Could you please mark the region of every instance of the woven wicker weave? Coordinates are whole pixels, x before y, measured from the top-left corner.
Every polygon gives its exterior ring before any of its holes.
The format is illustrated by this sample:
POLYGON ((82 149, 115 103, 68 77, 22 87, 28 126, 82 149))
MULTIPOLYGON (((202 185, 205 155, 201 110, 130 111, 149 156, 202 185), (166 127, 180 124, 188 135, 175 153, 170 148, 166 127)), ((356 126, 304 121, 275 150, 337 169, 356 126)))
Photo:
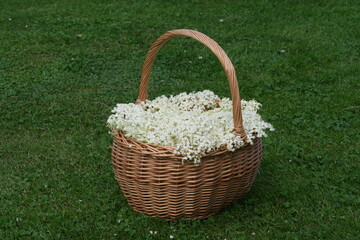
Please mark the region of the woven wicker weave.
MULTIPOLYGON (((130 206, 137 211, 145 213, 149 215, 171 220, 182 218, 189 219, 207 218, 223 208, 245 196, 253 184, 261 160, 262 152, 261 138, 256 138, 253 145, 249 144, 233 152, 225 150, 216 150, 203 157, 199 166, 189 162, 182 163, 181 156, 173 155, 174 147, 160 146, 140 142, 135 139, 126 136, 120 131, 114 138, 112 149, 112 161, 116 178, 130 206)), ((219 59, 225 71, 230 87, 233 106, 234 128, 235 133, 241 136, 246 141, 246 135, 243 129, 239 91, 234 67, 226 54, 216 42, 202 33, 191 30, 182 29, 167 32, 155 41, 147 54, 143 67, 137 103, 146 100, 148 84, 151 68, 158 52, 165 43, 174 36, 186 36, 197 40, 207 46, 219 59)))

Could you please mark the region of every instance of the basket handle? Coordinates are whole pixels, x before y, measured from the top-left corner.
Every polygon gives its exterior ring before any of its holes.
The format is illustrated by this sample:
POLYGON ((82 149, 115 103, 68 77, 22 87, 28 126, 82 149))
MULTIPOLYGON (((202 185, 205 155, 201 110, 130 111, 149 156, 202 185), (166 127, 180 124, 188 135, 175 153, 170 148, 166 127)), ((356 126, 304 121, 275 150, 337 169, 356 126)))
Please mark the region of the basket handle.
POLYGON ((184 36, 192 38, 202 43, 210 49, 217 57, 221 63, 223 68, 225 72, 229 83, 232 99, 233 110, 234 130, 236 134, 240 135, 245 142, 247 139, 243 126, 242 116, 241 111, 241 102, 235 70, 233 65, 229 58, 222 48, 215 41, 204 34, 197 31, 185 29, 179 29, 167 32, 158 38, 151 46, 146 56, 144 63, 142 67, 141 79, 139 89, 139 95, 137 101, 139 103, 146 100, 148 96, 147 89, 148 91, 148 86, 151 69, 157 55, 157 54, 164 44, 170 39, 176 36, 184 36))

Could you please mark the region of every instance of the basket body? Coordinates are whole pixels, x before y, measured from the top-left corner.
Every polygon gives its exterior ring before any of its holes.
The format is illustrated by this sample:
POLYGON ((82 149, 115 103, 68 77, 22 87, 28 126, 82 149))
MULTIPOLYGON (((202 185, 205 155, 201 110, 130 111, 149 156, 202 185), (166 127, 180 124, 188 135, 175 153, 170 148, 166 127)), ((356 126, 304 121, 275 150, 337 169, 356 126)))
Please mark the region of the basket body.
MULTIPOLYGON (((216 150, 201 158, 201 162, 198 166, 191 162, 181 163, 182 156, 174 156, 174 147, 166 147, 143 143, 126 136, 120 131, 114 137, 112 149, 112 161, 116 178, 130 206, 137 211, 169 220, 173 220, 181 218, 188 219, 195 219, 206 218, 219 211, 224 207, 242 198, 250 189, 255 179, 262 155, 261 138, 254 139, 252 145, 248 144, 233 152, 226 150, 216 150)), ((137 104, 147 100, 148 94, 148 86, 151 69, 157 54, 163 45, 170 39, 176 36, 183 36, 193 38, 208 47, 218 58, 225 72, 230 88, 233 108, 234 134, 238 135, 246 144, 247 138, 243 125, 241 109, 241 102, 235 70, 233 65, 224 50, 211 38, 197 31, 185 29, 169 31, 158 38, 151 46, 146 56, 142 69, 137 104)))
POLYGON ((233 152, 225 151, 215 151, 204 157, 199 165, 188 162, 182 163, 181 158, 173 155, 172 151, 168 148, 142 143, 130 138, 120 132, 114 138, 112 149, 112 161, 116 178, 130 206, 135 210, 153 216, 171 220, 180 219, 195 219, 206 218, 218 212, 226 206, 242 198, 250 189, 255 179, 262 156, 262 146, 260 138, 255 139, 253 145, 248 145, 233 152))

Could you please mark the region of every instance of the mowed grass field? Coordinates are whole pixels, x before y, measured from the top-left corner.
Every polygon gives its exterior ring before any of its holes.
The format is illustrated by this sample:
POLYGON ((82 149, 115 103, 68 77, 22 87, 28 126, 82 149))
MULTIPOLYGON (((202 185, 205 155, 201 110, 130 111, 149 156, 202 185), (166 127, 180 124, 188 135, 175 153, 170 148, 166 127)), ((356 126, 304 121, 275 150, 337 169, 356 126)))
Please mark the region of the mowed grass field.
MULTIPOLYGON (((0 239, 235 239, 358 239, 360 231, 360 90, 360 1, 307 1, 278 0, 226 1, 122 1, 108 0, 80 1, 1 0, 0 5, 0 239), (273 124, 276 130, 263 140, 264 154, 260 170, 251 192, 242 200, 206 220, 168 222, 135 212, 129 207, 116 181, 112 170, 110 146, 113 141, 106 126, 106 120, 115 104, 136 101, 141 67, 147 50, 153 41, 166 31, 181 28, 195 29, 206 34, 219 43, 228 54, 236 69, 241 97, 247 100, 255 99, 263 104, 260 112, 265 120, 273 124)), ((209 89, 222 97, 231 97, 224 72, 215 56, 206 47, 191 39, 179 37, 170 41, 160 52, 153 69, 149 87, 150 97, 209 89)))

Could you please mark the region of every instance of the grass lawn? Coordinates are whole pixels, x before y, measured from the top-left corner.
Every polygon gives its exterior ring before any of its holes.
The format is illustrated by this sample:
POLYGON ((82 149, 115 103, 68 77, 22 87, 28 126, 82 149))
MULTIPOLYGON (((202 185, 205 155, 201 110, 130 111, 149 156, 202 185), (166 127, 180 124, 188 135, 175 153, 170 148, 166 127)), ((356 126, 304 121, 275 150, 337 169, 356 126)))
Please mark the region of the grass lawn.
MULTIPOLYGON (((360 0, 303 1, 279 0, 229 1, 200 0, 184 1, 119 1, 111 0, 75 1, 31 0, 1 0, 0 5, 0 239, 171 239, 252 239, 358 239, 360 227, 360 0), (263 118, 277 128, 264 141, 264 155, 259 175, 250 193, 242 200, 206 220, 168 222, 135 212, 129 207, 113 176, 110 147, 112 140, 106 127, 106 119, 117 102, 134 102, 137 97, 141 66, 148 48, 154 40, 166 31, 179 28, 195 29, 206 34, 219 43, 228 54, 236 69, 242 99, 255 99, 263 104, 261 112, 263 118)), ((161 51, 154 66, 150 83, 150 97, 210 89, 220 96, 229 97, 230 93, 226 78, 219 62, 210 50, 194 40, 179 37, 171 40, 161 51)))

